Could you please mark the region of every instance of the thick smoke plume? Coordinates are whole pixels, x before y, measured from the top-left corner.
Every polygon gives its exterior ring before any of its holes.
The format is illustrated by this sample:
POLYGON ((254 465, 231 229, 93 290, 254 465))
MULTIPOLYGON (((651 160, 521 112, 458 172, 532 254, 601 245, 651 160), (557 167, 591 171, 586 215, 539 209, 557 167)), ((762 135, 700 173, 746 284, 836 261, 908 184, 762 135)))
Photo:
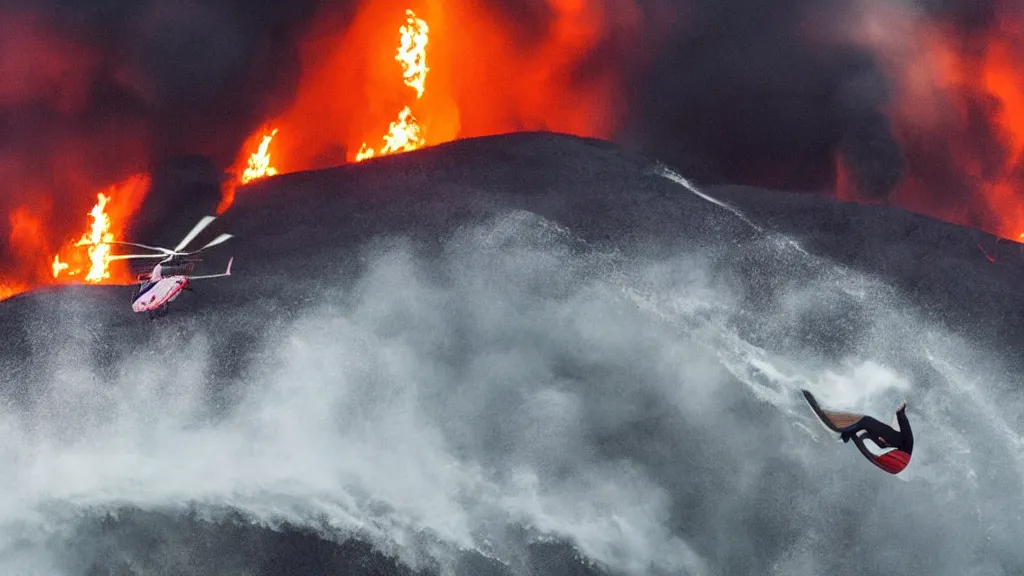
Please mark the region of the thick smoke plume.
POLYGON ((313 12, 314 1, 254 3, 230 0, 213 2, 109 1, 83 3, 55 1, 45 2, 4 2, 0 8, 2 62, 0 66, 0 184, 0 238, 8 239, 12 219, 5 217, 21 206, 59 232, 53 234, 57 240, 80 231, 97 191, 176 155, 205 154, 221 164, 230 162, 245 136, 275 107, 287 102, 298 80, 295 46, 313 12))
POLYGON ((685 13, 685 24, 677 29, 644 76, 635 94, 641 111, 633 120, 635 136, 644 148, 706 180, 725 181, 789 188, 822 189, 831 183, 838 153, 874 195, 884 195, 900 176, 900 158, 882 110, 887 100, 887 79, 868 50, 851 42, 836 42, 832 34, 822 34, 820 22, 842 30, 855 20, 848 3, 825 0, 789 0, 771 3, 744 1, 725 3, 703 0, 678 3, 685 13))
POLYGON ((899 89, 889 105, 895 134, 907 160, 907 173, 892 195, 894 202, 904 207, 1016 240, 1024 237, 1024 204, 1018 191, 1024 183, 1024 9, 1017 3, 991 1, 981 2, 924 3, 920 5, 871 3, 863 14, 857 40, 874 50, 899 89))

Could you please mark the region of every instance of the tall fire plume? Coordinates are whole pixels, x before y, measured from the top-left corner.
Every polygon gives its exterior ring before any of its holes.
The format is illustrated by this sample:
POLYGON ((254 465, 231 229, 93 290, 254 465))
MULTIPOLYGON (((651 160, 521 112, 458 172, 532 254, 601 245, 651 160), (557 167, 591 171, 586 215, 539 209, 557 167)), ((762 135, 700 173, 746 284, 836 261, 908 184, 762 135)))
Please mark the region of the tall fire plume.
MULTIPOLYGON (((543 5, 550 13, 549 34, 526 43, 516 36, 522 31, 499 11, 480 2, 427 0, 410 7, 387 2, 365 2, 341 34, 331 28, 331 18, 312 31, 302 46, 303 75, 295 99, 284 113, 270 120, 248 140, 233 168, 238 175, 257 158, 267 156, 266 149, 252 150, 273 133, 269 154, 276 172, 285 173, 358 161, 467 137, 526 130, 549 130, 587 136, 613 138, 623 113, 624 99, 617 69, 598 70, 580 81, 577 70, 600 43, 617 34, 635 35, 641 24, 637 8, 609 10, 603 3, 574 0, 550 0, 543 5)), ((228 185, 220 210, 227 209, 238 185, 248 183, 244 175, 228 185)))
MULTIPOLYGON (((423 97, 428 69, 426 62, 429 27, 426 22, 416 16, 412 10, 406 10, 407 24, 400 27, 401 41, 395 60, 401 64, 403 71, 403 80, 405 85, 415 91, 417 100, 423 97)), ((425 145, 425 140, 421 134, 421 127, 407 104, 398 114, 398 120, 390 123, 388 133, 384 135, 384 145, 378 153, 383 155, 414 150, 425 145)), ((364 141, 355 157, 356 162, 377 156, 378 152, 364 141)))

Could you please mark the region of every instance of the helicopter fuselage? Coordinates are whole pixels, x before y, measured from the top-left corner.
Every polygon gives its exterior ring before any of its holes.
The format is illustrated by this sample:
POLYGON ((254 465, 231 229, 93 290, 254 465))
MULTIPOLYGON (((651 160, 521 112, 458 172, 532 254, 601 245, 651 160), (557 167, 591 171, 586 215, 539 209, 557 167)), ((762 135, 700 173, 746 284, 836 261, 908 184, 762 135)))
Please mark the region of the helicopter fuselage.
POLYGON ((141 286, 138 292, 133 298, 132 307, 133 311, 137 313, 159 311, 171 302, 177 299, 181 292, 189 288, 189 277, 181 275, 162 276, 159 280, 147 282, 141 286))

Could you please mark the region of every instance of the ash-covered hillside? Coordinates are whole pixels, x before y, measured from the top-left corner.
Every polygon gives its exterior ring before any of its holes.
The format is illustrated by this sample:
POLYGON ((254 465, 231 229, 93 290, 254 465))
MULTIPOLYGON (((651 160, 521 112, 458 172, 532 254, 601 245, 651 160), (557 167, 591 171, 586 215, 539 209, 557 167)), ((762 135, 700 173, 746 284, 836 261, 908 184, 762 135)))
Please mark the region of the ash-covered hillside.
MULTIPOLYGON (((238 237, 204 255, 203 270, 215 271, 234 256, 234 276, 199 284, 156 322, 131 314, 129 287, 71 287, 25 294, 0 303, 0 381, 3 387, 0 518, 0 565, 15 572, 63 574, 316 574, 339 569, 357 573, 730 574, 995 573, 1020 570, 1021 460, 1015 455, 1024 408, 1017 397, 1019 256, 1009 249, 992 264, 977 247, 994 241, 971 231, 893 209, 840 204, 817 197, 726 187, 696 188, 662 166, 605 143, 550 134, 519 134, 462 141, 336 169, 279 176, 239 191, 234 206, 204 234, 233 233, 238 237), (901 398, 908 398, 917 444, 913 463, 900 477, 890 477, 823 433, 796 392, 809 387, 826 403, 888 419, 901 398)), ((178 203, 171 185, 142 217, 150 243, 173 244, 206 208, 186 186, 178 203)))

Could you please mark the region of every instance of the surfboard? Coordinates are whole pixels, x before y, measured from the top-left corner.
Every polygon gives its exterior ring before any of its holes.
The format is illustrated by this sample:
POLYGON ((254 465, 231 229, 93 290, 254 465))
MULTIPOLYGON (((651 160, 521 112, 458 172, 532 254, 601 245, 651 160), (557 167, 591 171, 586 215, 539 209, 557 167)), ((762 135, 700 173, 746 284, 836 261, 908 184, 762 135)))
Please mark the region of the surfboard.
POLYGON ((829 429, 834 432, 839 433, 858 422, 864 416, 861 414, 847 412, 828 410, 822 408, 819 404, 814 396, 807 390, 801 389, 804 398, 818 419, 829 429))

